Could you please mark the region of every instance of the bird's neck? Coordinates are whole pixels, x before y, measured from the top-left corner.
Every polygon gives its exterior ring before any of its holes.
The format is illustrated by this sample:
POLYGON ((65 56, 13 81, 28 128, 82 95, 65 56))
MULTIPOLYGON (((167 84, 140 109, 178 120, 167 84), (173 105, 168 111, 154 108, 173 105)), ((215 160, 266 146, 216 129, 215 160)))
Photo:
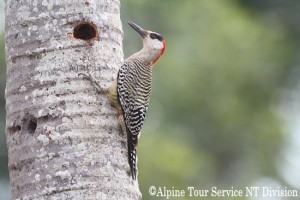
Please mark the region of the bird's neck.
POLYGON ((138 52, 134 54, 125 60, 131 61, 137 59, 141 61, 151 67, 153 67, 156 62, 157 62, 161 55, 159 51, 155 51, 147 49, 148 48, 143 48, 138 52))

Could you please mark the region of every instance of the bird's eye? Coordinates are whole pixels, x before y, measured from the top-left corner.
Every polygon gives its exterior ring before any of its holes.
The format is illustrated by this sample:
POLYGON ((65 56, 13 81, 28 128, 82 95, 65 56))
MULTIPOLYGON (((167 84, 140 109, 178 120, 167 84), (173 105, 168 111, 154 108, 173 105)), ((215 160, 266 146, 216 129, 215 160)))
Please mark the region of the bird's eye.
POLYGON ((151 33, 150 36, 151 39, 156 39, 156 35, 153 33, 151 33))

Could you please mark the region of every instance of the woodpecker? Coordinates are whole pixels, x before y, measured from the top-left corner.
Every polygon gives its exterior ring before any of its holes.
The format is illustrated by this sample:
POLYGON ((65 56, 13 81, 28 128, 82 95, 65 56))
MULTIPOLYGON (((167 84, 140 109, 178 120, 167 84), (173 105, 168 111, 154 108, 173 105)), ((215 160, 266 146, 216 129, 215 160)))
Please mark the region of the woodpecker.
MULTIPOLYGON (((118 120, 123 132, 127 135, 128 157, 128 160, 132 177, 135 181, 137 174, 137 150, 138 140, 146 115, 148 109, 152 85, 152 73, 153 67, 165 51, 166 43, 162 36, 155 32, 145 30, 133 22, 127 23, 141 36, 143 43, 143 48, 138 52, 128 57, 120 68, 118 72, 117 78, 108 89, 108 97, 112 104, 117 109, 118 120)), ((102 87, 90 76, 83 74, 93 82, 98 87, 102 87)))
POLYGON ((146 115, 148 109, 152 85, 152 71, 153 67, 165 51, 166 43, 162 36, 155 32, 145 30, 133 22, 127 23, 140 35, 143 41, 143 48, 138 52, 128 57, 118 71, 118 75, 116 80, 109 89, 109 98, 117 109, 117 113, 119 113, 119 122, 123 130, 127 135, 128 155, 128 159, 133 180, 135 180, 137 175, 137 150, 138 140, 146 115))

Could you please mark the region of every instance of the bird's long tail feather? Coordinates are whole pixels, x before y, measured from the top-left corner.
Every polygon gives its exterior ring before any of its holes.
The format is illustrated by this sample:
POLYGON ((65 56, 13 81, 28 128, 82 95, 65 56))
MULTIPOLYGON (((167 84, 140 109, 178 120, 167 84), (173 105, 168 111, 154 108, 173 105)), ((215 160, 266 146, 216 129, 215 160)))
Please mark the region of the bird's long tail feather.
POLYGON ((128 144, 128 157, 130 168, 130 169, 132 176, 133 180, 136 180, 137 172, 137 155, 136 144, 135 146, 134 142, 130 136, 129 135, 127 136, 128 140, 127 138, 128 144))

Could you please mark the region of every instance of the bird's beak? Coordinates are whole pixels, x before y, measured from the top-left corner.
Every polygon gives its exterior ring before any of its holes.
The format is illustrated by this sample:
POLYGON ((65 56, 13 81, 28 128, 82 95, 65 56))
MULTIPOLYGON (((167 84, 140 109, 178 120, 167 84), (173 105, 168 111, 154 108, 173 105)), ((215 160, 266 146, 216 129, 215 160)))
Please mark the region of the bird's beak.
POLYGON ((146 31, 142 28, 136 24, 132 22, 128 22, 128 23, 133 29, 139 33, 142 38, 145 38, 146 36, 146 31))

